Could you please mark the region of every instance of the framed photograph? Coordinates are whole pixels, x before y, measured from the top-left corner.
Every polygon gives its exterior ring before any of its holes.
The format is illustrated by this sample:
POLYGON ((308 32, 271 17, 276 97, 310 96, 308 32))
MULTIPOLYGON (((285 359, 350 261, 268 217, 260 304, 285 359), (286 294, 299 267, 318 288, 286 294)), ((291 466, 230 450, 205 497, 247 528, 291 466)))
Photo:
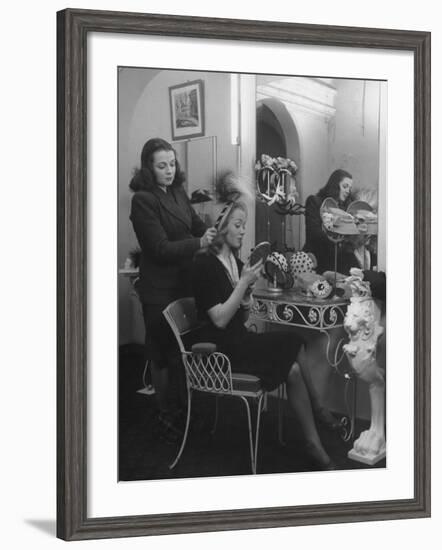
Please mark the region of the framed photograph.
MULTIPOLYGON (((429 517, 430 504, 430 33, 420 32, 68 9, 58 13, 57 180, 58 257, 57 536, 71 540, 429 517), (162 312, 183 290, 170 297, 171 280, 186 281, 189 264, 172 259, 178 242, 185 238, 193 253, 202 246, 207 230, 234 216, 219 193, 234 181, 249 193, 240 220, 244 227, 234 253, 240 270, 250 254, 271 253, 268 281, 260 276, 253 290, 248 326, 253 343, 268 331, 269 345, 253 356, 278 368, 299 336, 304 343, 300 371, 290 363, 290 373, 306 391, 309 413, 298 407, 288 369, 266 382, 266 371, 222 392, 218 416, 210 393, 194 391, 190 411, 190 381, 184 377, 184 363, 168 363, 168 398, 185 407, 165 408, 157 366, 162 333, 144 330, 156 324, 153 312, 162 312), (330 254, 310 240, 315 215, 330 254), (238 396, 242 390, 253 404, 247 413, 238 396), (362 304, 363 317, 355 319, 355 304, 362 304), (160 212, 161 223, 154 221, 152 211, 160 212), (377 337, 357 340, 363 332, 377 337)), ((199 280, 210 292, 216 284, 207 268, 199 280)), ((204 357, 208 350, 195 347, 195 354, 204 357)), ((234 279, 236 270, 222 265, 234 279)))
POLYGON ((170 99, 170 110, 172 133, 172 140, 187 139, 204 135, 204 84, 202 80, 198 80, 180 85, 171 86, 169 89, 170 99))

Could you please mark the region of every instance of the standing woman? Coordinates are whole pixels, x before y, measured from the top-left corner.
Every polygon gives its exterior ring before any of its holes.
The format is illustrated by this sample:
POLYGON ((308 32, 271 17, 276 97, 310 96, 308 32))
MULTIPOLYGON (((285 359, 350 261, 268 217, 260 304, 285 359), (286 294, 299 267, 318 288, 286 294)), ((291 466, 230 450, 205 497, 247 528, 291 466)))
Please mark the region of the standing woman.
POLYGON ((200 340, 216 343, 218 351, 225 353, 230 358, 232 370, 252 374, 260 378, 265 389, 273 390, 286 381, 288 400, 300 423, 306 442, 306 451, 314 465, 321 469, 331 469, 335 467, 322 445, 316 428, 311 399, 300 366, 296 361, 304 342, 292 332, 282 332, 256 333, 248 332, 244 324, 250 307, 250 298, 251 288, 258 278, 262 265, 261 259, 256 265, 243 264, 237 256, 245 233, 247 214, 246 205, 239 200, 226 204, 215 225, 218 233, 206 253, 201 253, 195 257, 192 276, 195 301, 200 318, 208 323, 199 335, 200 340))
MULTIPOLYGON (((322 274, 325 271, 335 271, 335 244, 329 240, 323 228, 320 212, 321 205, 326 198, 333 198, 337 203, 339 208, 345 210, 352 200, 351 195, 353 183, 353 179, 351 174, 344 170, 338 169, 331 174, 325 186, 320 189, 317 194, 308 196, 305 206, 306 240, 303 250, 314 254, 317 261, 317 272, 322 274)), ((347 264, 346 253, 338 248, 337 269, 338 272, 344 272, 343 267, 347 264)))
POLYGON ((184 175, 181 171, 175 151, 168 142, 160 138, 154 138, 146 141, 141 154, 141 167, 136 170, 129 187, 134 193, 132 200, 130 218, 141 249, 140 272, 140 280, 137 290, 141 300, 146 333, 146 354, 151 363, 151 372, 159 409, 159 423, 168 436, 178 435, 170 392, 170 380, 171 368, 175 364, 176 343, 172 333, 162 314, 163 309, 172 301, 190 294, 189 269, 195 252, 209 245, 216 232, 213 228, 207 230, 204 223, 196 214, 183 188, 184 175))

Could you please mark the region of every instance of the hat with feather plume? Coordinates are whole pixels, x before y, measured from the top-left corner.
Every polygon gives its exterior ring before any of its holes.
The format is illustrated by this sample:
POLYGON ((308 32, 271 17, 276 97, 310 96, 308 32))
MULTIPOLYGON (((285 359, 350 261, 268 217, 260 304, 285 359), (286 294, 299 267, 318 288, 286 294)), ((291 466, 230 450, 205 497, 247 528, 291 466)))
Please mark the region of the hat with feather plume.
POLYGON ((239 201, 244 202, 252 201, 252 194, 246 180, 237 176, 237 175, 232 172, 227 172, 218 179, 216 186, 216 193, 219 202, 224 204, 215 222, 214 227, 220 232, 233 208, 239 201))

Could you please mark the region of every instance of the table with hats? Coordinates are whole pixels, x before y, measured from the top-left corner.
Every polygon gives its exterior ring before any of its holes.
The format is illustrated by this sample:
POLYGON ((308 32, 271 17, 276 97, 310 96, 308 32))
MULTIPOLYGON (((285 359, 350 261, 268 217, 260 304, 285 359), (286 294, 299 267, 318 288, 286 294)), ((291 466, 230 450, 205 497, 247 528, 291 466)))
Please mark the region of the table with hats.
POLYGON ((305 343, 305 356, 303 361, 307 369, 312 372, 319 395, 330 398, 332 386, 329 382, 330 367, 344 379, 344 400, 348 414, 341 418, 342 437, 347 441, 353 438, 356 408, 356 382, 361 379, 368 384, 371 409, 371 427, 360 435, 349 454, 351 458, 372 465, 385 457, 385 371, 377 357, 378 344, 384 330, 381 308, 372 294, 371 282, 363 279, 367 274, 360 269, 351 269, 348 277, 338 280, 336 272, 320 275, 315 273, 306 252, 296 252, 288 258, 280 252, 271 252, 266 258, 264 264, 264 277, 252 292, 251 319, 253 325, 263 321, 265 330, 276 330, 278 325, 290 327, 301 335, 305 343), (348 401, 349 388, 352 389, 352 403, 348 401))
MULTIPOLYGON (((345 393, 354 396, 350 403, 345 400, 347 410, 340 420, 342 437, 346 442, 353 438, 356 406, 355 398, 356 394, 355 389, 356 380, 345 358, 343 346, 348 340, 347 335, 343 327, 349 299, 335 297, 325 299, 303 296, 292 290, 284 290, 276 293, 272 287, 260 285, 252 293, 252 301, 250 323, 255 326, 259 322, 264 323, 264 330, 276 330, 278 325, 284 328, 290 328, 301 336, 305 342, 305 360, 309 369, 316 372, 322 371, 319 379, 326 383, 330 369, 342 377, 345 383, 345 393)), ((326 387, 318 387, 320 395, 326 391, 326 387)), ((278 397, 282 396, 280 391, 278 397)))

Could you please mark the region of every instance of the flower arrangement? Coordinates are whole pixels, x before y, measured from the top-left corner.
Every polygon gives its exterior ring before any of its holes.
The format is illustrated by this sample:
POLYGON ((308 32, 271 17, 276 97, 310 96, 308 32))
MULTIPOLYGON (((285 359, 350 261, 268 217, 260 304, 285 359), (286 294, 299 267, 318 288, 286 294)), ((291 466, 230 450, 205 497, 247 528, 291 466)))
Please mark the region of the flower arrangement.
POLYGON ((256 172, 262 170, 263 168, 272 169, 277 172, 284 170, 289 171, 292 176, 296 176, 295 175, 298 169, 296 163, 292 160, 288 158, 278 157, 274 158, 266 154, 262 154, 260 159, 256 161, 255 168, 256 172))
POLYGON ((266 154, 262 154, 255 164, 256 178, 256 193, 258 200, 265 203, 269 206, 275 205, 277 212, 282 215, 303 213, 303 207, 295 203, 298 195, 295 178, 298 168, 295 162, 289 158, 279 157, 274 158, 266 154))

